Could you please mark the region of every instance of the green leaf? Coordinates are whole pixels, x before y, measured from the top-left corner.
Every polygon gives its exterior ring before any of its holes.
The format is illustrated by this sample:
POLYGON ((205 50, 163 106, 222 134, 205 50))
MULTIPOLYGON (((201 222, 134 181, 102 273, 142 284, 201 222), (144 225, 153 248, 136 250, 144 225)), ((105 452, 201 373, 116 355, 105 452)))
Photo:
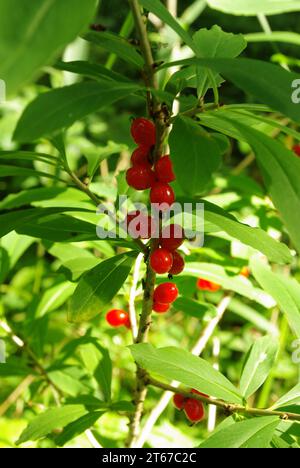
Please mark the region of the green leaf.
POLYGON ((73 422, 66 426, 62 432, 62 433, 57 436, 54 440, 57 446, 62 447, 70 440, 76 437, 81 434, 88 429, 94 426, 94 425, 105 412, 99 411, 95 411, 97 412, 92 412, 85 415, 73 422))
POLYGON ((272 272, 268 265, 266 265, 256 258, 253 257, 250 268, 255 278, 258 282, 274 299, 278 304, 281 309, 286 315, 289 323, 296 336, 300 339, 300 284, 295 279, 289 278, 281 274, 272 272))
MULTIPOLYGON (((278 42, 300 45, 300 34, 294 33, 295 32, 283 31, 274 31, 267 34, 265 33, 257 33, 247 34, 243 37, 249 42, 278 42)), ((300 1, 299 4, 300 6, 300 1)))
POLYGON ((186 43, 194 51, 194 43, 191 37, 176 20, 172 15, 166 8, 160 0, 140 0, 141 5, 146 9, 154 14, 159 18, 180 36, 184 43, 186 43))
POLYGON ((108 306, 125 281, 130 271, 136 255, 135 251, 128 253, 119 255, 104 261, 82 277, 74 294, 71 301, 69 315, 69 320, 73 322, 80 322, 89 320, 98 314, 102 312, 104 308, 108 306))
POLYGON ((258 131, 236 122, 234 124, 247 141, 252 147, 258 160, 264 179, 265 184, 275 206, 278 210, 296 248, 300 253, 300 223, 299 218, 294 214, 300 212, 300 160, 289 150, 280 143, 258 131))
POLYGON ((204 315, 208 312, 216 316, 216 308, 212 304, 206 303, 183 297, 179 297, 172 306, 176 311, 182 311, 186 315, 198 318, 198 319, 202 319, 204 315))
MULTIPOLYGON (((218 72, 227 79, 231 81, 234 85, 253 96, 261 102, 267 105, 272 109, 278 111, 296 121, 300 120, 300 109, 298 104, 293 103, 291 96, 292 94, 292 84, 294 80, 299 80, 300 76, 293 72, 288 71, 277 65, 270 64, 270 63, 252 59, 242 58, 229 59, 225 58, 223 59, 219 58, 209 59, 193 58, 177 62, 173 62, 172 66, 179 65, 196 65, 205 66, 213 70, 218 72)), ((163 68, 172 64, 167 64, 161 67, 163 68)))
POLYGON ((50 312, 59 309, 69 298, 73 293, 76 286, 72 283, 68 282, 64 282, 50 288, 45 292, 40 301, 37 307, 36 314, 37 317, 41 317, 50 312))
POLYGON ((269 0, 207 0, 208 7, 227 13, 237 15, 255 16, 259 14, 271 15, 295 11, 300 11, 300 0, 287 0, 283 1, 269 0))
POLYGON ((190 119, 179 117, 175 121, 169 140, 174 168, 178 182, 183 190, 188 194, 193 195, 201 193, 210 182, 213 174, 220 166, 221 160, 220 148, 217 142, 209 134, 205 132, 196 124, 190 119))
POLYGON ((111 402, 111 394, 112 372, 112 363, 108 351, 105 349, 98 343, 93 342, 81 345, 79 349, 85 367, 88 372, 95 378, 103 393, 105 401, 111 402))
POLYGON ((54 180, 61 180, 58 176, 48 173, 40 171, 37 170, 32 168, 20 167, 9 165, 0 165, 0 177, 22 176, 23 177, 43 177, 48 178, 54 180))
POLYGON ((108 106, 116 101, 124 98, 138 90, 138 86, 129 84, 110 82, 106 80, 100 81, 96 82, 83 82, 50 91, 39 96, 26 108, 17 125, 14 135, 14 139, 19 142, 30 142, 37 139, 72 125, 76 121, 81 119, 91 113, 108 106))
POLYGON ((277 401, 272 407, 272 409, 276 409, 293 405, 300 405, 300 383, 299 383, 291 390, 277 401))
POLYGON ((60 369, 52 370, 47 371, 50 379, 56 387, 66 394, 74 397, 88 391, 88 387, 83 384, 80 379, 81 375, 80 374, 82 371, 75 367, 69 367, 65 367, 60 369))
POLYGON ((277 417, 259 417, 235 423, 224 429, 218 431, 201 444, 199 448, 203 449, 216 448, 268 448, 274 433, 281 420, 277 417))
POLYGON ((247 399, 257 391, 266 380, 274 364, 278 349, 278 342, 272 337, 267 336, 257 340, 253 345, 250 351, 241 376, 240 387, 241 392, 244 398, 247 399))
POLYGON ((82 405, 67 405, 65 406, 51 409, 37 416, 29 423, 28 427, 24 430, 19 439, 17 443, 18 445, 30 440, 34 441, 43 437, 50 433, 55 429, 59 429, 64 427, 87 413, 86 408, 82 405))
POLYGON ((56 63, 55 68, 59 70, 62 70, 81 75, 98 80, 99 79, 106 79, 119 82, 123 82, 130 83, 130 81, 127 77, 113 71, 100 64, 87 62, 88 61, 76 61, 62 62, 63 61, 56 63))
POLYGON ((217 371, 206 361, 182 349, 171 347, 157 349, 148 344, 141 344, 131 345, 130 349, 136 362, 144 369, 154 373, 169 380, 176 380, 189 387, 194 388, 215 398, 220 398, 233 403, 241 403, 241 397, 238 391, 222 374, 217 371))
POLYGON ((123 60, 139 68, 143 68, 144 64, 143 58, 131 44, 125 39, 115 34, 108 32, 89 32, 83 37, 87 40, 115 54, 123 60))
POLYGON ((73 41, 77 36, 92 20, 97 4, 97 0, 87 0, 83 2, 79 0, 29 0, 1 0, 0 5, 0 76, 6 82, 9 94, 15 92, 26 82, 32 80, 42 67, 52 62, 69 42, 73 41), (72 11, 71 21, 69 16, 72 11))

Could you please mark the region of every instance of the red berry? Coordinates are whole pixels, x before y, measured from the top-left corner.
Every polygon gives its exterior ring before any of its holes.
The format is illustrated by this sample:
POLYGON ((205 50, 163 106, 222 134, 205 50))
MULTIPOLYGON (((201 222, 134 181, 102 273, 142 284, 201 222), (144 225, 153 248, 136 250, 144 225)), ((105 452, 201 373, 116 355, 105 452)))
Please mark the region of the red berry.
POLYGON ((214 292, 218 291, 221 287, 221 286, 213 282, 200 278, 197 281, 197 288, 201 290, 207 291, 214 292))
POLYGON ((173 251, 175 252, 172 252, 173 256, 173 263, 171 269, 169 270, 169 274, 172 275, 179 275, 184 269, 185 263, 183 258, 177 251, 173 251))
POLYGON ((197 394, 204 397, 208 398, 209 396, 195 389, 193 389, 192 388, 191 393, 197 394))
POLYGON ((180 225, 176 224, 172 224, 168 226, 165 226, 162 230, 160 242, 160 244, 162 247, 167 249, 171 251, 174 251, 180 247, 184 241, 185 236, 184 235, 184 231, 182 227, 180 225))
POLYGON ((155 174, 158 180, 158 181, 162 182, 167 183, 174 181, 176 179, 173 168, 173 165, 169 155, 165 155, 167 156, 164 156, 158 160, 155 166, 155 174))
POLYGON ((137 148, 136 148, 132 154, 131 159, 131 163, 133 166, 138 165, 146 165, 144 164, 151 166, 151 165, 148 159, 149 152, 149 148, 141 146, 137 148))
POLYGON ((180 394, 174 394, 173 399, 174 406, 179 410, 182 410, 184 407, 185 397, 180 394))
POLYGON ((154 302, 153 307, 153 311, 157 313, 164 313, 168 312, 170 308, 170 304, 164 304, 156 302, 154 302))
POLYGON ((161 211, 165 211, 168 210, 170 206, 174 203, 175 199, 175 195, 173 190, 171 186, 166 183, 160 182, 155 182, 152 186, 150 193, 150 199, 151 203, 156 204, 163 205, 159 207, 161 211))
POLYGON ((173 283, 167 282, 157 286, 154 292, 154 302, 165 304, 170 304, 174 302, 177 298, 179 293, 177 286, 173 283))
POLYGON ((141 212, 138 210, 128 213, 128 214, 125 220, 125 223, 127 231, 130 236, 135 239, 141 238, 142 239, 148 239, 155 236, 157 228, 156 223, 154 218, 141 212))
POLYGON ((145 146, 149 148, 156 144, 156 129, 154 123, 147 119, 143 118, 136 118, 132 123, 131 130, 131 134, 134 140, 138 145, 145 146))
POLYGON ((243 277, 249 278, 250 274, 251 274, 250 271, 249 267, 245 266, 244 266, 240 272, 240 275, 245 276, 243 277))
POLYGON ((155 177, 154 173, 148 165, 144 164, 145 165, 137 165, 127 170, 126 178, 128 185, 132 187, 137 190, 144 190, 149 188, 153 185, 155 181, 155 177))
POLYGON ((163 274, 169 272, 172 266, 173 262, 173 256, 168 250, 160 248, 158 249, 157 249, 151 254, 150 259, 150 265, 153 271, 159 274, 163 274))
POLYGON ((191 398, 188 399, 184 401, 184 410, 186 415, 189 420, 190 421, 194 423, 200 422, 204 417, 205 413, 203 404, 201 402, 191 398))
POLYGON ((300 157, 300 145, 298 144, 296 145, 294 145, 293 150, 296 155, 300 157))
POLYGON ((107 323, 113 327, 119 327, 128 324, 129 317, 128 313, 123 310, 115 309, 109 311, 106 315, 106 319, 107 323))

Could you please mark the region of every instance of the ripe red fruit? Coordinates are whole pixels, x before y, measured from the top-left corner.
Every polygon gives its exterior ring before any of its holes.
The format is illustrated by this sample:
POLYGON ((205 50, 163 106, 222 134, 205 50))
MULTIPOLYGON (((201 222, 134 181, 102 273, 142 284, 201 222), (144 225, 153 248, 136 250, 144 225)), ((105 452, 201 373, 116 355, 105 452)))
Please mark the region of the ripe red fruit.
POLYGON ((167 282, 157 286, 154 292, 154 302, 165 304, 170 304, 174 302, 177 298, 179 293, 177 286, 173 283, 167 282))
POLYGON ((170 308, 170 304, 164 304, 156 302, 154 302, 153 307, 153 311, 157 313, 164 313, 168 312, 170 308))
POLYGON ((240 276, 241 275, 247 278, 250 276, 250 271, 249 267, 245 266, 244 266, 240 272, 240 276))
POLYGON ((172 224, 168 226, 165 226, 162 230, 160 242, 160 244, 162 247, 167 249, 171 251, 174 251, 180 247, 184 241, 185 236, 184 235, 184 231, 182 227, 180 225, 176 224, 172 224))
POLYGON ((151 166, 151 165, 148 159, 149 152, 149 148, 147 147, 141 146, 137 148, 136 148, 132 154, 131 159, 131 163, 133 166, 138 165, 146 165, 144 164, 151 166))
POLYGON ((150 199, 151 203, 156 204, 163 205, 159 207, 161 211, 165 211, 169 209, 170 206, 174 203, 175 199, 175 195, 173 190, 171 186, 166 183, 160 182, 155 182, 152 186, 150 193, 150 199))
POLYGON ((173 256, 169 251, 165 249, 161 248, 157 249, 151 254, 150 259, 150 265, 153 271, 159 274, 163 274, 169 272, 172 266, 173 262, 173 256))
POLYGON ((128 169, 126 175, 127 184, 137 190, 144 190, 150 188, 155 182, 155 176, 149 165, 145 164, 141 165, 136 165, 133 167, 128 169))
POLYGON ((216 292, 217 291, 221 288, 221 286, 213 282, 200 278, 197 281, 197 288, 204 291, 216 292))
POLYGON ((174 181, 176 178, 175 173, 174 175, 173 165, 169 155, 165 155, 167 156, 164 156, 158 160, 155 166, 155 174, 157 179, 161 182, 168 183, 174 181))
POLYGON ((149 148, 154 145, 155 145, 156 141, 156 129, 154 123, 147 119, 143 118, 136 118, 132 123, 131 130, 131 134, 134 140, 138 145, 145 146, 149 148))
POLYGON ((201 421, 204 418, 205 414, 204 407, 202 403, 201 402, 191 398, 188 399, 184 401, 184 410, 187 417, 192 423, 196 423, 201 421))
POLYGON ((184 408, 185 398, 183 395, 179 394, 174 394, 173 399, 174 406, 179 410, 182 410, 184 408))
POLYGON ((169 270, 169 274, 172 275, 179 275, 184 269, 185 263, 183 258, 177 251, 173 251, 175 252, 172 252, 173 256, 173 263, 171 269, 169 270))
POLYGON ((128 323, 129 319, 129 314, 123 310, 118 309, 114 309, 109 311, 106 315, 106 320, 110 326, 115 327, 119 327, 125 325, 125 327, 128 323))
POLYGON ((294 145, 293 150, 296 155, 300 157, 300 145, 298 144, 296 145, 294 145))
POLYGON ((156 235, 157 226, 154 218, 141 212, 139 210, 128 213, 128 214, 125 220, 125 225, 128 233, 132 238, 136 239, 140 238, 141 239, 148 239, 156 235))

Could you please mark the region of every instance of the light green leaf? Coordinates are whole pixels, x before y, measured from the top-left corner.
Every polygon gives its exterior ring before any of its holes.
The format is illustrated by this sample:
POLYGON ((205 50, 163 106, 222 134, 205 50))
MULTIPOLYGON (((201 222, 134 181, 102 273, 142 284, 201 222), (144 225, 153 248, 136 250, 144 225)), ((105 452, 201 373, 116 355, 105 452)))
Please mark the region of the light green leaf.
POLYGON ((220 398, 233 403, 241 403, 241 397, 237 389, 222 374, 217 371, 206 361, 189 353, 183 349, 172 347, 155 349, 152 345, 142 343, 130 346, 131 351, 135 360, 143 369, 156 374, 169 380, 176 380, 189 387, 194 388, 213 397, 220 398))
POLYGON ((41 317, 50 312, 59 309, 69 298, 73 293, 76 287, 73 283, 68 282, 64 282, 50 288, 45 292, 40 301, 37 308, 36 313, 36 317, 41 317))
POLYGON ((228 427, 217 432, 210 437, 198 447, 203 449, 216 448, 268 448, 276 428, 280 422, 279 417, 259 417, 232 424, 228 427))
POLYGON ((300 1, 298 0, 252 0, 207 0, 208 6, 214 9, 230 14, 238 15, 255 16, 259 14, 271 15, 295 11, 300 11, 300 1))
POLYGON ((73 322, 79 322, 86 321, 92 318, 97 314, 105 312, 104 308, 108 306, 125 281, 130 271, 136 255, 135 251, 128 253, 119 255, 104 261, 82 277, 74 294, 71 301, 69 315, 69 320, 73 322))
POLYGON ((81 434, 88 429, 94 426, 94 425, 104 413, 103 411, 97 411, 86 414, 74 421, 65 427, 61 434, 55 437, 55 442, 57 446, 62 447, 70 440, 76 437, 81 434))
POLYGON ((0 76, 6 82, 9 94, 15 92, 26 82, 30 81, 42 67, 52 62, 69 42, 73 41, 77 36, 91 21, 97 5, 97 0, 63 0, 15 0, 1 0, 0 5, 0 76), (66 20, 69 16, 72 11, 72 20, 66 20))
POLYGON ((286 394, 279 399, 272 407, 272 409, 275 409, 288 406, 295 405, 300 405, 300 383, 299 383, 291 390, 286 394))
MULTIPOLYGON (((257 33, 247 34, 243 37, 249 42, 279 42, 300 45, 300 34, 294 33, 295 32, 283 31, 272 31, 274 32, 266 33, 257 33)), ((299 4, 300 6, 300 1, 299 4)))
POLYGON ((300 284, 294 279, 287 277, 282 274, 272 272, 268 265, 266 265, 256 258, 252 258, 250 268, 255 278, 258 282, 276 301, 281 309, 286 315, 290 325, 296 336, 300 339, 300 284))
POLYGON ((241 392, 245 399, 247 399, 257 391, 266 380, 274 364, 278 349, 278 342, 272 337, 267 336, 256 340, 250 351, 241 376, 240 387, 241 392))
POLYGON ((105 401, 111 402, 111 394, 112 372, 112 363, 108 351, 99 344, 94 342, 81 345, 79 349, 84 365, 87 370, 96 380, 103 393, 105 401))
POLYGON ((88 61, 71 61, 65 62, 59 61, 61 62, 56 63, 55 68, 59 70, 63 70, 72 73, 81 75, 98 80, 101 79, 106 79, 119 82, 124 82, 129 83, 131 80, 124 76, 111 70, 100 64, 87 62, 88 61))
POLYGON ((91 113, 108 106, 116 101, 124 98, 138 90, 139 86, 130 84, 111 82, 106 80, 100 81, 94 82, 83 82, 56 89, 40 95, 26 108, 17 125, 14 135, 14 139, 19 142, 29 142, 70 126, 77 120, 81 119, 91 113))
POLYGON ((52 409, 51 409, 37 416, 29 423, 28 427, 24 430, 19 439, 17 443, 18 445, 23 443, 29 440, 33 441, 43 437, 50 433, 55 429, 59 429, 64 427, 70 423, 81 417, 87 413, 86 408, 82 405, 68 405, 52 409))
POLYGON ((169 140, 174 168, 178 182, 183 190, 188 194, 193 195, 201 193, 209 183, 213 173, 219 168, 221 161, 221 157, 220 148, 217 142, 213 138, 190 119, 178 117, 175 122, 169 140))

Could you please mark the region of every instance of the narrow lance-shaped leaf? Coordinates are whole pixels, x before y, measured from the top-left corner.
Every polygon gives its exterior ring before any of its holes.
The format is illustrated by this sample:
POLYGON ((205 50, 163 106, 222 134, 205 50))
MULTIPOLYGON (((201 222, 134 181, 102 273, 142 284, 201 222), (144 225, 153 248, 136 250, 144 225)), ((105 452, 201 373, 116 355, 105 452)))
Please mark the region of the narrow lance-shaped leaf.
POLYGON ((272 407, 272 409, 275 409, 292 405, 300 405, 300 383, 299 383, 291 390, 286 394, 279 399, 272 407))
POLYGON ((92 318, 96 315, 105 312, 104 308, 108 306, 113 298, 117 293, 125 281, 130 271, 136 255, 135 251, 128 253, 119 255, 104 261, 82 277, 74 294, 71 300, 69 315, 69 320, 73 322, 79 322, 88 320, 92 318))
POLYGON ((259 14, 269 15, 273 15, 283 13, 295 11, 300 11, 300 1, 296 0, 287 0, 283 1, 271 0, 207 0, 208 6, 214 9, 230 14, 238 15, 255 16, 259 14))
POLYGON ((156 374, 169 380, 176 380, 190 388, 194 388, 213 397, 219 398, 232 403, 241 403, 242 398, 239 392, 227 378, 217 371, 206 361, 182 349, 171 347, 157 349, 148 344, 137 344, 130 347, 132 353, 135 360, 141 367, 150 372, 156 374))
POLYGON ((274 364, 278 349, 278 342, 272 337, 266 336, 256 341, 249 352, 248 358, 245 364, 241 378, 240 387, 241 392, 245 399, 247 399, 258 390, 267 378, 274 364))

